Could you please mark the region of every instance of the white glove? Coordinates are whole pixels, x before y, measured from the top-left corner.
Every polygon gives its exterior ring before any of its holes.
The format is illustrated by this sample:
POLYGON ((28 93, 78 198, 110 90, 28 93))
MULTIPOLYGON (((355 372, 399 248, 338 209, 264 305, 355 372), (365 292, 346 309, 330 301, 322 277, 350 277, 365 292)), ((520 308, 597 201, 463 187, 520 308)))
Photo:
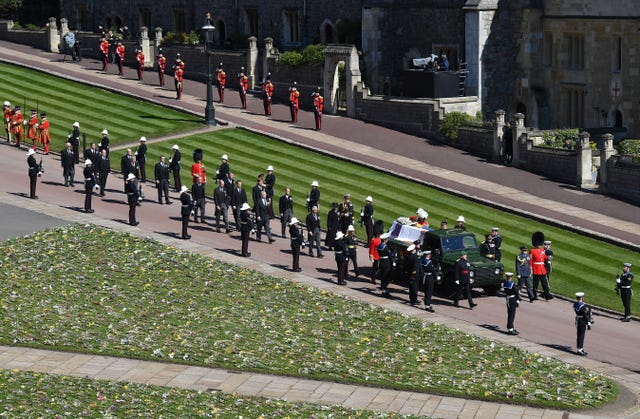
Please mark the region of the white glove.
POLYGON ((455 284, 458 285, 460 284, 458 279, 457 281, 456 279, 455 284))
POLYGON ((619 277, 617 279, 616 277, 616 282, 618 285, 621 281, 619 277))
POLYGON ((522 277, 519 275, 517 275, 517 278, 519 279, 522 277))
POLYGON ((519 306, 519 301, 520 300, 516 301, 516 305, 519 306))
POLYGON ((374 261, 374 259, 372 255, 369 255, 369 259, 372 264, 374 261))
POLYGON ((27 126, 25 125, 27 125, 27 121, 25 119, 23 122, 23 125, 27 126))

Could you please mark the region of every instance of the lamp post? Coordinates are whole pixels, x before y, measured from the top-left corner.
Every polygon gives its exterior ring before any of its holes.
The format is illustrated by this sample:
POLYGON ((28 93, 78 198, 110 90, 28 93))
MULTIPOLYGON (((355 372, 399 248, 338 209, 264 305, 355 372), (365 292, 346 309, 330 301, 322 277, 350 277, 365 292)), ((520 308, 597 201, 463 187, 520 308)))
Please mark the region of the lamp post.
POLYGON ((213 78, 211 62, 211 56, 213 52, 213 44, 215 27, 211 24, 209 19, 207 19, 207 23, 201 28, 201 33, 203 34, 205 43, 205 51, 207 55, 207 92, 205 112, 205 122, 207 125, 214 126, 216 125, 215 116, 215 109, 213 103, 213 78))

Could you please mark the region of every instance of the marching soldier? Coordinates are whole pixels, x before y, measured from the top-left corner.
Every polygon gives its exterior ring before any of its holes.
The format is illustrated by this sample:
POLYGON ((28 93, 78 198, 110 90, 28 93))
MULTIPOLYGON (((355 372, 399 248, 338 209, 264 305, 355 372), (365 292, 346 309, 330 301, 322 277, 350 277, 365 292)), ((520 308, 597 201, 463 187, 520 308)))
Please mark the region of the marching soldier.
POLYGON ((314 206, 318 207, 319 203, 320 196, 320 192, 318 188, 319 186, 318 182, 314 180, 311 184, 311 190, 308 196, 307 197, 307 207, 308 211, 312 211, 311 210, 314 206))
POLYGON ((140 138, 140 144, 135 153, 136 158, 140 166, 141 182, 144 183, 146 182, 146 157, 147 147, 146 143, 147 139, 144 136, 140 138))
POLYGON ((350 199, 350 194, 344 194, 344 200, 342 204, 341 202, 340 208, 341 232, 346 233, 349 225, 353 225, 353 220, 354 206, 350 199))
POLYGON ((496 255, 495 245, 493 241, 493 236, 490 234, 485 234, 485 241, 481 244, 479 249, 480 255, 485 257, 489 259, 495 259, 496 255))
POLYGON ((515 265, 515 269, 518 280, 517 288, 519 292, 524 284, 529 299, 531 303, 538 298, 533 291, 531 284, 531 263, 529 254, 527 252, 527 247, 524 245, 520 247, 520 254, 516 256, 515 265))
POLYGON ((79 157, 80 133, 79 128, 80 130, 80 125, 77 121, 72 124, 72 133, 68 137, 70 143, 71 143, 75 158, 75 164, 79 164, 79 157))
MULTIPOLYGON (((162 205, 162 198, 164 194, 165 203, 169 205, 172 203, 169 199, 169 166, 164 159, 166 159, 164 155, 160 155, 160 160, 155 166, 154 171, 155 181, 158 192, 158 203, 162 205)), ((182 194, 182 188, 180 193, 182 194)))
POLYGON ((181 158, 181 154, 179 148, 180 147, 176 144, 172 146, 173 156, 169 161, 169 165, 170 170, 173 174, 174 184, 175 191, 177 192, 181 190, 181 180, 180 176, 181 164, 180 166, 181 158))
POLYGON ((23 126, 24 118, 22 114, 20 106, 15 106, 14 109, 13 114, 11 118, 11 135, 16 141, 16 146, 20 147, 21 140, 24 133, 24 128, 23 126))
POLYGON ((186 240, 191 238, 191 235, 188 234, 188 228, 190 215, 192 210, 191 199, 188 193, 189 189, 185 186, 182 186, 180 191, 181 211, 181 217, 182 225, 181 238, 186 240))
POLYGON ((45 155, 49 154, 50 135, 49 131, 50 125, 46 113, 42 112, 40 116, 42 121, 37 125, 39 142, 43 145, 45 155))
POLYGON ((344 240, 344 235, 340 230, 336 235, 334 245, 335 260, 337 265, 337 281, 338 285, 346 285, 346 275, 348 260, 347 246, 344 240))
POLYGON ((137 48, 135 51, 136 68, 137 72, 138 80, 141 81, 143 80, 143 73, 145 61, 145 57, 143 52, 141 49, 137 48))
POLYGON ((284 195, 280 196, 279 203, 279 211, 281 223, 281 229, 282 237, 285 238, 286 237, 285 230, 286 230, 285 226, 290 224, 293 217, 293 199, 291 195, 290 188, 286 187, 284 195))
POLYGON ((361 226, 363 225, 365 228, 367 236, 367 243, 365 247, 368 247, 370 242, 373 238, 373 232, 374 218, 373 220, 374 209, 372 203, 372 197, 368 195, 365 199, 365 205, 360 215, 361 226))
POLYGON ((347 248, 347 253, 348 259, 347 264, 345 268, 345 274, 348 274, 348 261, 351 261, 353 264, 354 271, 356 278, 360 275, 358 267, 357 258, 357 243, 355 235, 355 229, 353 225, 349 225, 347 228, 347 235, 343 237, 347 248))
POLYGON ((292 270, 296 272, 300 272, 301 270, 299 263, 301 248, 305 245, 302 232, 300 230, 297 225, 298 221, 297 217, 292 217, 289 222, 289 227, 290 243, 292 251, 292 270))
POLYGON ((13 109, 12 111, 11 105, 9 101, 4 101, 3 106, 3 111, 4 117, 3 122, 7 136, 7 139, 10 144, 12 143, 11 134, 11 122, 13 114, 13 109))
POLYGON ((219 103, 223 103, 224 101, 224 94, 226 83, 226 73, 223 68, 223 64, 221 61, 216 71, 217 88, 219 96, 219 103))
POLYGON ((509 272, 506 272, 505 275, 506 278, 503 287, 505 293, 507 310, 507 334, 512 335, 518 335, 519 333, 514 327, 514 322, 516 314, 516 310, 519 304, 520 297, 518 288, 513 282, 513 273, 509 272))
POLYGON ((629 322, 631 317, 631 299, 632 293, 631 284, 633 279, 633 275, 630 270, 631 263, 623 263, 623 273, 616 276, 616 293, 620 294, 624 308, 624 317, 620 318, 624 322, 629 322))
POLYGON ((413 243, 407 247, 405 256, 404 261, 405 266, 404 267, 408 273, 409 285, 409 289, 410 305, 414 306, 419 304, 418 295, 418 279, 417 275, 418 267, 418 260, 416 252, 416 245, 413 243))
POLYGON ((129 208, 129 224, 136 227, 139 223, 136 219, 136 209, 139 204, 139 191, 138 186, 136 181, 136 177, 133 173, 129 173, 126 178, 126 189, 127 197, 129 208))
POLYGON ((271 77, 270 73, 266 76, 266 80, 262 83, 263 93, 263 104, 264 108, 265 116, 271 116, 271 108, 274 86, 271 81, 271 77))
POLYGON ((292 124, 297 122, 297 117, 299 106, 299 93, 297 89, 297 83, 294 81, 289 89, 289 104, 292 124))
POLYGON ((471 276, 471 269, 470 264, 467 259, 467 254, 465 250, 456 262, 454 267, 456 288, 457 288, 454 300, 454 306, 459 307, 458 301, 463 298, 463 294, 466 292, 469 305, 472 310, 477 304, 473 303, 471 288, 472 279, 471 276))
POLYGON ((432 308, 431 303, 435 283, 438 278, 438 272, 433 261, 431 259, 431 251, 427 250, 422 252, 422 258, 419 265, 419 276, 422 280, 424 291, 424 300, 425 310, 433 313, 434 309, 432 308))
POLYGON ((228 197, 224 179, 218 179, 218 186, 215 190, 213 196, 215 206, 216 228, 217 232, 220 232, 220 217, 222 217, 225 227, 226 233, 230 233, 228 218, 228 202, 230 202, 230 197, 228 197))
POLYGON ((577 301, 572 305, 576 315, 575 320, 577 332, 577 354, 583 356, 587 355, 583 348, 584 341, 586 330, 591 328, 593 321, 591 317, 591 308, 586 305, 584 301, 584 292, 576 292, 576 297, 577 301))
POLYGON ((103 129, 101 133, 101 137, 100 142, 98 145, 99 149, 99 151, 106 150, 107 154, 109 154, 109 147, 110 141, 108 135, 108 131, 107 129, 103 129))
MULTIPOLYGON (((160 48, 156 57, 156 61, 159 80, 159 85, 164 88, 165 83, 164 74, 166 66, 167 59, 166 58, 163 54, 161 48, 160 48)), ((181 190, 181 188, 178 189, 181 190)))
POLYGON ((65 149, 61 151, 60 155, 61 161, 61 166, 63 169, 64 186, 66 187, 74 185, 75 163, 75 156, 73 152, 71 143, 67 142, 65 149))
POLYGON ((198 209, 200 212, 200 222, 205 224, 205 210, 206 202, 205 189, 203 184, 202 184, 198 175, 197 175, 196 180, 193 184, 191 189, 193 202, 192 213, 195 223, 198 223, 198 209))
POLYGON ((547 259, 544 264, 546 272, 546 277, 547 283, 550 283, 550 275, 552 271, 553 250, 551 248, 552 241, 547 240, 543 242, 544 248, 544 252, 547 257, 547 259))
POLYGON ((27 138, 32 141, 33 149, 36 150, 37 148, 37 143, 38 139, 37 132, 38 123, 37 110, 31 110, 31 115, 27 123, 27 138))
POLYGON ((380 274, 382 295, 386 297, 390 295, 388 289, 388 284, 390 283, 391 275, 392 264, 391 259, 391 250, 388 244, 389 233, 384 233, 379 236, 380 243, 377 247, 377 252, 379 256, 379 263, 378 267, 380 274))
POLYGON ((105 72, 108 70, 109 56, 109 43, 107 39, 103 37, 100 41, 99 48, 101 58, 102 62, 102 67, 101 71, 105 72))
POLYGON ((118 67, 119 75, 119 76, 123 76, 123 69, 125 54, 125 48, 122 42, 118 42, 115 52, 116 52, 116 58, 118 67))
POLYGON ((92 208, 92 200, 93 190, 97 183, 96 184, 95 172, 93 166, 93 162, 89 159, 85 159, 85 167, 83 171, 85 192, 85 197, 84 208, 85 212, 89 213, 93 213, 94 211, 92 208))
POLYGON ((36 153, 34 149, 29 149, 27 153, 28 174, 30 181, 30 193, 29 197, 32 199, 38 199, 36 192, 37 178, 40 171, 40 167, 36 160, 34 156, 36 153))
POLYGON ((181 60, 178 59, 173 67, 174 75, 174 83, 177 97, 177 100, 181 100, 183 87, 184 72, 184 68, 181 64, 181 60))
POLYGON ((318 87, 316 91, 312 94, 313 100, 314 111, 315 127, 316 131, 321 129, 321 121, 324 101, 322 96, 320 94, 320 87, 318 87))
POLYGON ((542 283, 544 299, 549 300, 554 297, 550 294, 550 289, 545 264, 548 260, 548 256, 546 254, 541 242, 537 241, 537 245, 530 250, 530 258, 533 277, 533 292, 537 295, 539 283, 542 283))
POLYGON ((248 257, 252 255, 248 251, 248 246, 250 233, 253 228, 253 223, 250 216, 249 211, 251 207, 246 201, 240 206, 238 207, 240 212, 240 230, 241 234, 242 248, 241 253, 243 257, 248 257))
POLYGON ((499 228, 494 226, 491 230, 491 234, 494 245, 495 253, 495 260, 498 262, 502 261, 501 260, 501 249, 500 249, 502 242, 502 238, 499 233, 499 228))
POLYGON ((318 206, 313 206, 310 213, 307 216, 306 221, 306 225, 308 234, 309 250, 309 256, 313 257, 313 249, 315 245, 318 259, 324 257, 322 253, 321 244, 320 231, 321 233, 320 224, 320 217, 318 214, 318 206))
POLYGON ((110 174, 110 160, 106 150, 102 150, 97 166, 99 178, 100 192, 100 196, 103 197, 105 196, 105 192, 108 175, 110 174))
POLYGON ((244 73, 244 67, 242 67, 237 77, 239 88, 239 92, 241 103, 242 110, 247 108, 246 97, 249 85, 248 84, 248 77, 244 73))

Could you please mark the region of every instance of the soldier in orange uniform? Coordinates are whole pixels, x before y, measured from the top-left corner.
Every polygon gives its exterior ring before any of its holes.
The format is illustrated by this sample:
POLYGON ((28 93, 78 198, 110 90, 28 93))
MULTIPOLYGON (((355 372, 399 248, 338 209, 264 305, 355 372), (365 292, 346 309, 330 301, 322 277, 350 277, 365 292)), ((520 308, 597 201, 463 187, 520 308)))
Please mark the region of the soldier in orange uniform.
POLYGON ((314 102, 314 115, 316 131, 321 129, 321 122, 323 107, 323 102, 324 104, 323 98, 320 94, 320 87, 318 87, 316 91, 312 94, 314 102))
POLYGON ((119 73, 120 76, 123 76, 123 67, 125 55, 125 48, 123 44, 122 46, 122 42, 118 42, 118 45, 116 49, 116 56, 119 73))
POLYGON ((271 77, 270 72, 266 78, 265 82, 263 82, 263 95, 264 93, 263 101, 265 116, 271 116, 271 108, 274 86, 271 81, 271 77))
POLYGON ((241 67, 241 69, 237 76, 239 88, 239 92, 241 103, 242 109, 246 109, 247 108, 246 103, 246 96, 248 88, 248 78, 244 73, 244 67, 241 67))
POLYGON ((103 66, 101 71, 107 72, 108 68, 109 44, 109 43, 106 38, 103 37, 100 42, 99 47, 101 57, 103 66))
POLYGON ((37 135, 38 119, 36 110, 31 110, 31 115, 27 123, 27 138, 32 141, 33 149, 36 150, 37 148, 37 135))
POLYGON ((145 60, 145 58, 144 54, 141 49, 136 49, 135 52, 136 68, 137 70, 138 80, 141 81, 143 80, 143 72, 145 60))
POLYGON ((202 161, 203 157, 203 149, 195 149, 193 153, 194 163, 191 168, 192 177, 195 184, 198 180, 202 185, 206 185, 206 174, 205 167, 202 161))
POLYGON ((164 79, 164 74, 166 66, 167 59, 166 58, 163 54, 161 49, 159 49, 158 56, 157 54, 156 60, 159 79, 160 87, 164 87, 165 84, 164 79))
POLYGON ((216 71, 217 88, 219 96, 219 103, 223 103, 224 101, 224 94, 226 83, 226 73, 223 69, 223 63, 221 62, 218 67, 216 71))
POLYGON ((174 82, 176 90, 178 100, 181 100, 181 98, 183 87, 183 83, 184 71, 182 67, 180 66, 174 66, 174 82))
POLYGON ((299 93, 297 89, 297 83, 294 81, 289 89, 289 104, 292 123, 297 123, 297 115, 299 107, 299 93))
POLYGON ((12 143, 11 132, 11 123, 13 115, 13 110, 11 109, 11 105, 9 101, 4 101, 3 105, 3 109, 4 117, 3 122, 7 135, 7 139, 10 144, 12 143))
POLYGON ((11 119, 11 133, 13 137, 16 141, 16 146, 20 148, 20 144, 24 130, 23 126, 24 118, 21 112, 20 106, 15 106, 12 118, 11 119))
POLYGON ((38 137, 39 141, 43 146, 45 155, 49 154, 50 135, 49 130, 50 125, 49 124, 46 113, 42 112, 41 115, 41 120, 38 126, 37 125, 38 131, 38 137))
POLYGON ((542 283, 544 299, 549 300, 554 297, 550 294, 550 289, 546 270, 545 266, 545 262, 548 262, 548 257, 543 247, 544 239, 544 234, 540 232, 535 232, 532 237, 532 243, 533 247, 530 251, 530 262, 533 278, 533 289, 536 296, 534 299, 537 299, 537 289, 540 282, 542 283))

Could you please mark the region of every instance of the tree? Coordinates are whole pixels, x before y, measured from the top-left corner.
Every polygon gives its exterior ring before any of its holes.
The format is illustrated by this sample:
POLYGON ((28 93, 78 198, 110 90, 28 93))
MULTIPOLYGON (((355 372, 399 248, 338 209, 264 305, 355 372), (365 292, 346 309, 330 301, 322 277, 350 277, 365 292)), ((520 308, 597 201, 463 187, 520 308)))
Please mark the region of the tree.
POLYGON ((0 16, 7 18, 15 18, 17 12, 22 6, 23 0, 0 0, 0 16))

